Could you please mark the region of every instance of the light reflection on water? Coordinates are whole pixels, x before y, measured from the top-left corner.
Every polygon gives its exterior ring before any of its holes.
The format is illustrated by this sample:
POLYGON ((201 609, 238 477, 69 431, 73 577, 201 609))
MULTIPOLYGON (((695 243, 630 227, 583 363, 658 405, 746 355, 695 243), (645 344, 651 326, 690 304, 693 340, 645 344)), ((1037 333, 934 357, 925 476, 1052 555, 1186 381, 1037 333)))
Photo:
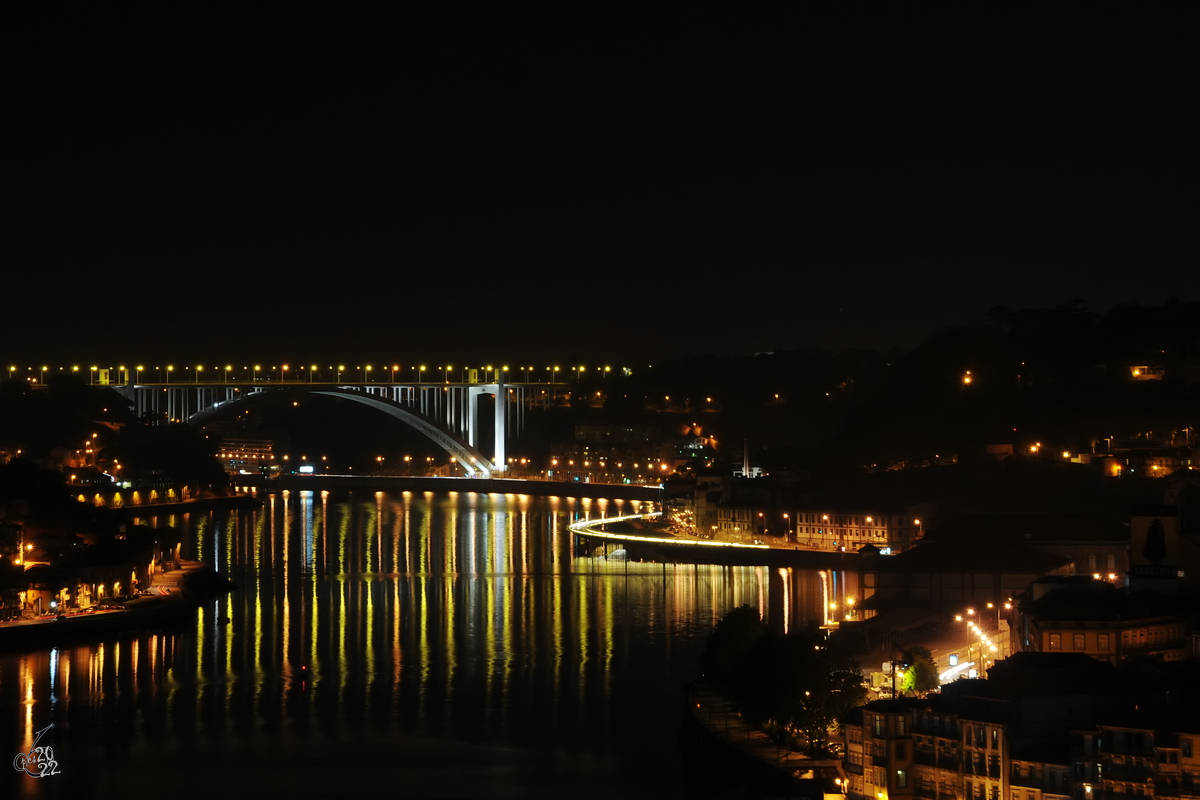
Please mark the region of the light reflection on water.
POLYGON ((15 796, 115 796, 151 776, 186 773, 177 795, 281 789, 307 793, 404 786, 403 796, 680 796, 682 785, 677 738, 683 683, 695 676, 704 638, 727 609, 747 603, 791 626, 823 620, 831 582, 814 571, 638 563, 576 556, 568 525, 577 519, 649 510, 635 501, 444 493, 383 493, 340 497, 319 491, 269 495, 262 510, 189 514, 149 521, 183 530, 185 557, 200 557, 234 580, 239 590, 205 604, 180 633, 148 633, 65 650, 0 656, 0 709, 11 722, 0 742, 9 758, 30 744, 35 731, 50 723, 62 775, 36 781, 13 771, 15 796))

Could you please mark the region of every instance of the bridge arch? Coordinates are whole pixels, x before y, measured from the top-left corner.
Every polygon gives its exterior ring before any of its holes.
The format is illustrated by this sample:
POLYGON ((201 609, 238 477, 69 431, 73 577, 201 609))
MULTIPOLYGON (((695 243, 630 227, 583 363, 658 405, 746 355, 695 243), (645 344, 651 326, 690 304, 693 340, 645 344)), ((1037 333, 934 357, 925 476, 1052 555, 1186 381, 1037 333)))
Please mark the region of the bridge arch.
POLYGON ((496 469, 495 465, 477 449, 443 427, 434 420, 410 408, 385 398, 349 389, 313 388, 288 388, 282 389, 261 390, 242 395, 234 399, 223 401, 193 415, 188 420, 189 424, 200 425, 230 410, 268 396, 279 397, 290 395, 321 395, 353 401, 386 414, 405 423, 423 434, 466 467, 482 474, 483 478, 491 478, 496 469))

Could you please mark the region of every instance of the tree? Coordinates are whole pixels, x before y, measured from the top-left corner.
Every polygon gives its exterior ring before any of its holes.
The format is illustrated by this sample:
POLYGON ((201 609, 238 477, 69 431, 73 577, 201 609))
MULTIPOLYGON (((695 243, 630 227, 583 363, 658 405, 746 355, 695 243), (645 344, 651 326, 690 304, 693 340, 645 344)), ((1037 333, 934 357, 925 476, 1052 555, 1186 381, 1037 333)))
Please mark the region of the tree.
POLYGON ((705 676, 728 691, 735 692, 749 668, 750 654, 760 647, 771 633, 761 619, 757 610, 747 605, 743 605, 728 612, 717 625, 707 642, 700 660, 705 676))
POLYGON ((866 701, 867 693, 859 667, 850 657, 831 645, 819 631, 803 630, 782 637, 769 629, 752 607, 744 606, 728 612, 710 637, 702 658, 705 674, 740 704, 747 715, 800 741, 802 749, 813 755, 824 755, 827 731, 842 715, 866 701))
POLYGON ((912 693, 923 696, 928 692, 937 689, 940 685, 939 674, 934 660, 930 651, 925 647, 917 645, 903 651, 903 660, 907 668, 905 672, 901 689, 902 693, 912 693))

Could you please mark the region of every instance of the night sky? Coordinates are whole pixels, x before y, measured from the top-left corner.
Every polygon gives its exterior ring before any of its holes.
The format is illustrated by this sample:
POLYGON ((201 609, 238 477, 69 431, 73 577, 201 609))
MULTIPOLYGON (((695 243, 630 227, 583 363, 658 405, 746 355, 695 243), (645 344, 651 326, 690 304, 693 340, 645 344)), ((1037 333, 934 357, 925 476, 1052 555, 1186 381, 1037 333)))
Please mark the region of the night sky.
POLYGON ((913 346, 934 329, 979 321, 992 306, 1035 307, 1081 300, 1098 313, 1120 303, 1200 299, 1197 236, 1197 50, 1181 6, 1127 16, 1016 14, 1002 6, 964 16, 892 14, 864 5, 838 17, 783 13, 778 6, 700 4, 546 12, 545 7, 439 6, 423 14, 381 16, 374 7, 290 7, 274 16, 189 10, 83 18, 59 9, 8 21, 16 46, 7 85, 5 363, 248 359, 525 362, 565 359, 635 363, 691 353, 913 346))

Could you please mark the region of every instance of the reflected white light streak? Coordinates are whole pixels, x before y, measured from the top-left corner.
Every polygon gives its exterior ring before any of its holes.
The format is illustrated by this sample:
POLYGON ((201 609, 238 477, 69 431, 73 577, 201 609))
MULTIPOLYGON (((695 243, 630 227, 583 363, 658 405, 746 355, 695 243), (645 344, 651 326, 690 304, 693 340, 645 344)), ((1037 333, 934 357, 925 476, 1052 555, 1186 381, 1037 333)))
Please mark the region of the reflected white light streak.
POLYGON ((770 549, 769 545, 748 544, 731 542, 719 542, 646 536, 623 533, 615 534, 595 530, 595 526, 636 519, 648 519, 652 517, 661 516, 663 512, 654 512, 647 514, 624 515, 616 517, 578 520, 568 526, 572 532, 591 537, 619 541, 634 541, 677 545, 693 547, 723 547, 764 550, 770 549))

